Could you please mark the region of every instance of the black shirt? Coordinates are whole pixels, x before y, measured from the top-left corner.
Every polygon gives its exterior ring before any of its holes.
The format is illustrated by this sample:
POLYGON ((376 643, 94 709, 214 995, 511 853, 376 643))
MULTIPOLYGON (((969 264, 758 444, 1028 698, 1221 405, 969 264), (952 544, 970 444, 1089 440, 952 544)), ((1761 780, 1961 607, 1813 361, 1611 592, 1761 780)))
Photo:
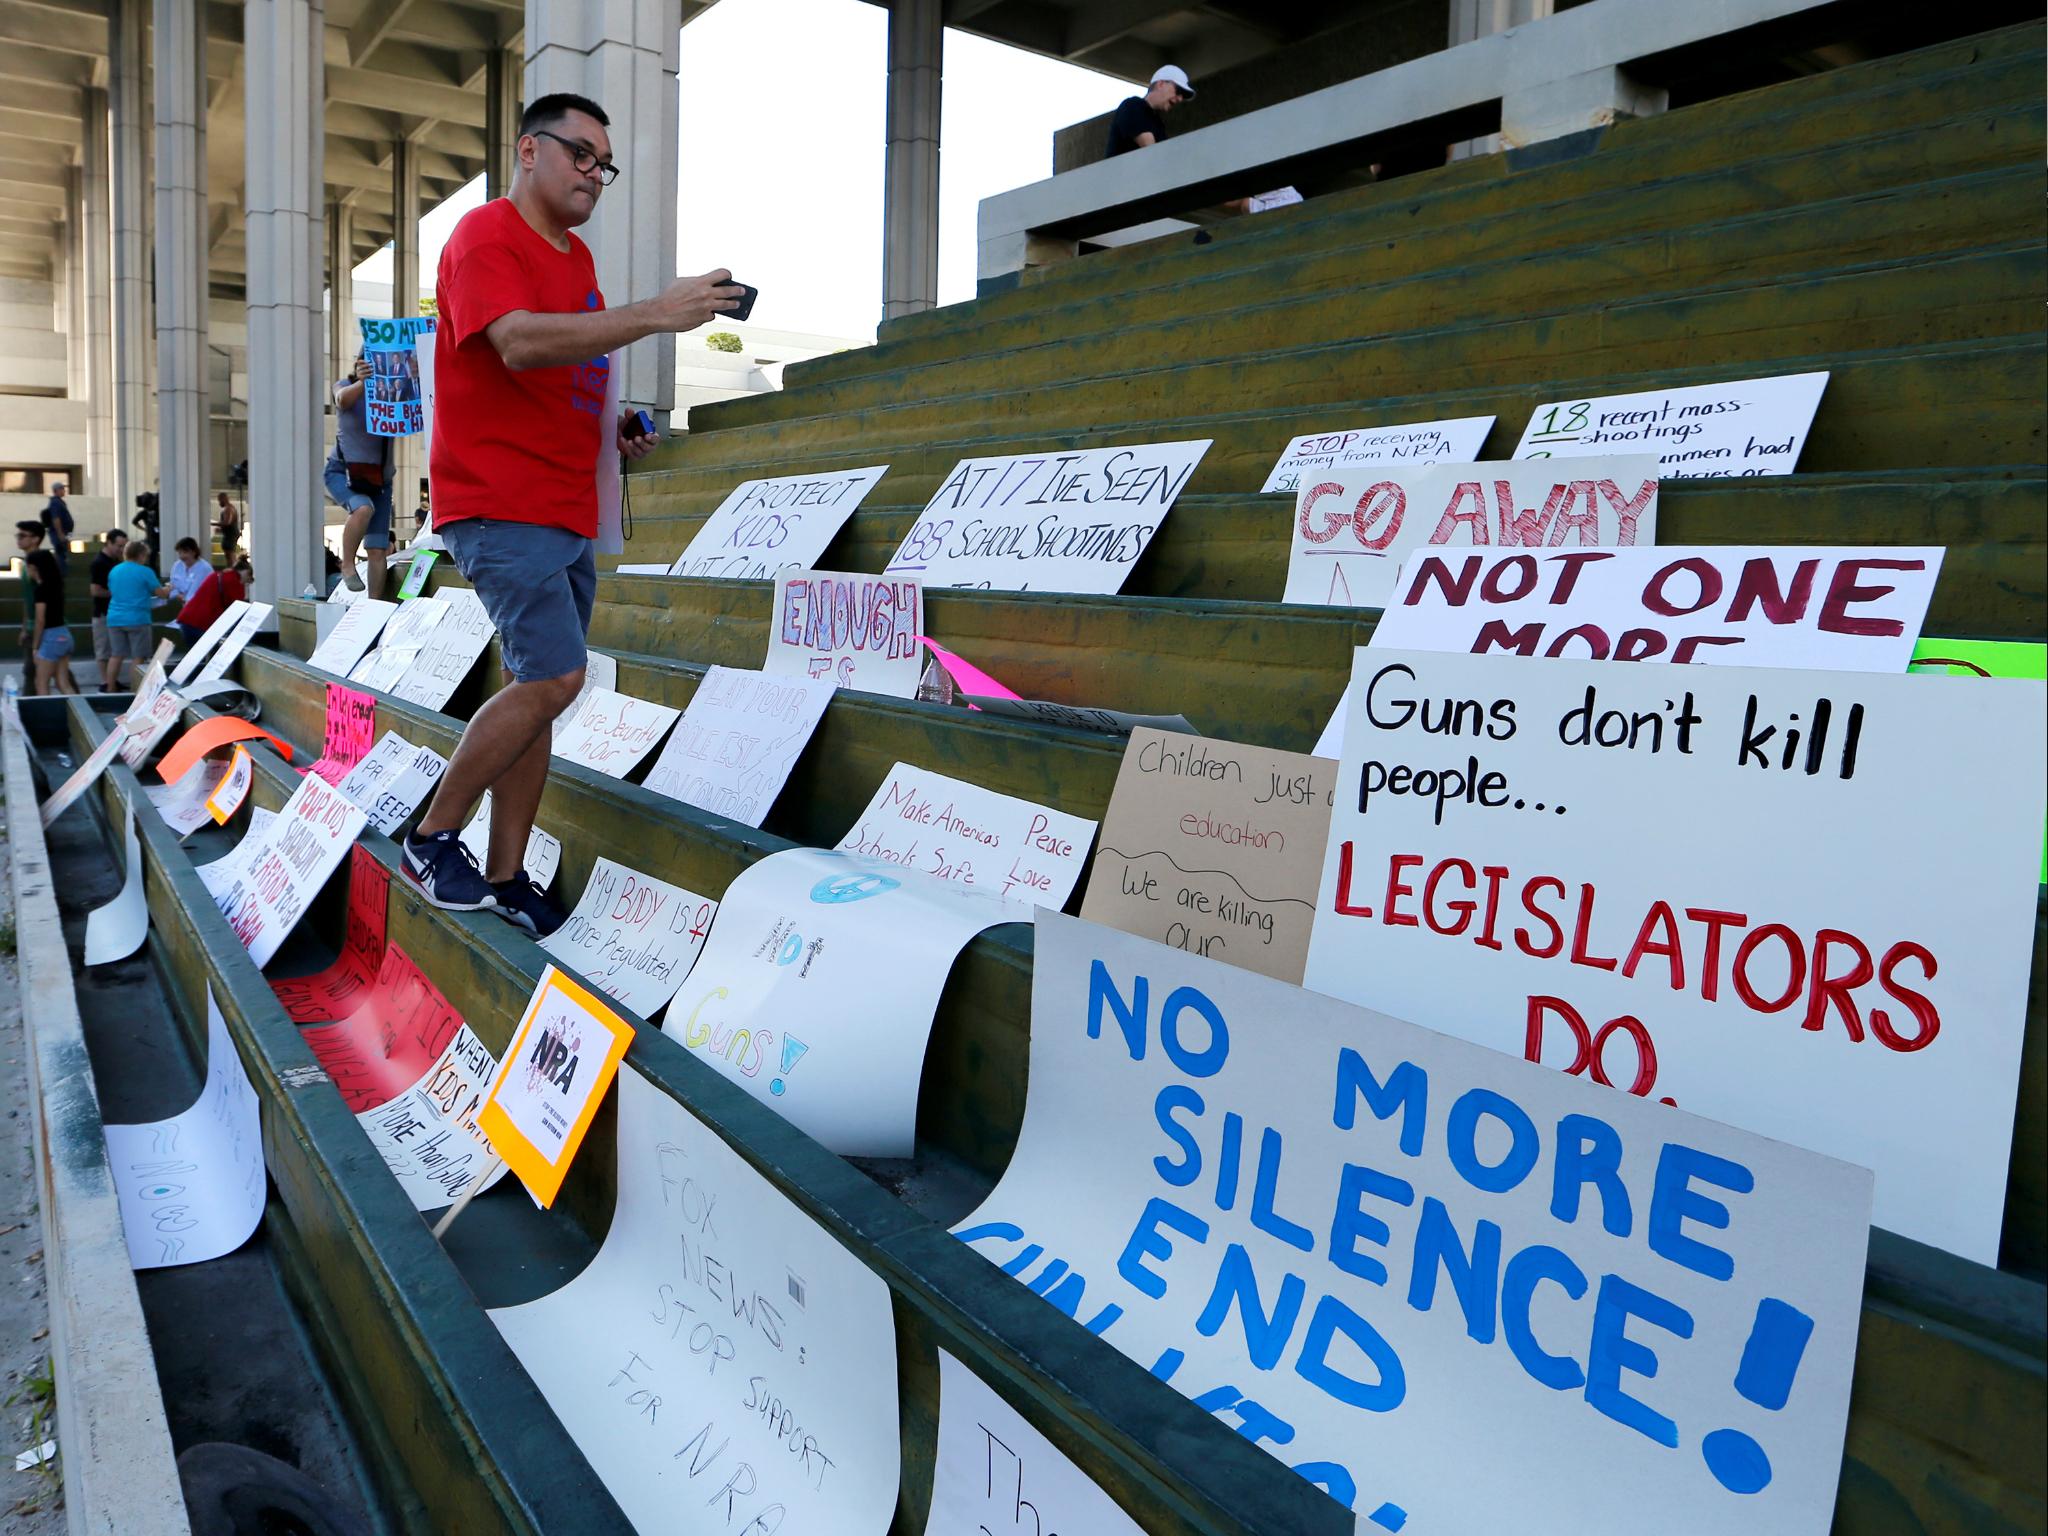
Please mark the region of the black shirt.
POLYGON ((1121 103, 1114 114, 1110 130, 1107 154, 1112 157, 1140 147, 1137 142, 1139 134, 1151 133, 1156 140, 1165 138, 1165 121, 1143 96, 1134 96, 1121 103))
POLYGON ((45 630, 63 627, 65 603, 63 574, 53 553, 39 548, 26 556, 26 563, 35 571, 34 603, 44 609, 45 630))
MULTIPOLYGON (((103 550, 92 562, 89 571, 89 585, 107 588, 109 574, 118 562, 117 558, 103 550)), ((109 597, 95 594, 92 599, 92 616, 102 619, 108 611, 109 597)))

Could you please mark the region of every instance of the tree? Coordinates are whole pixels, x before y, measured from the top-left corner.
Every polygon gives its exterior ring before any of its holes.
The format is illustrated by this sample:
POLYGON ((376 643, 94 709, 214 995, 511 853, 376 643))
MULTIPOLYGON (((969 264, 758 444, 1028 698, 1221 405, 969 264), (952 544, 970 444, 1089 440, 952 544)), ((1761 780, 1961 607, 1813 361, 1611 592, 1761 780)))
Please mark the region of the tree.
POLYGON ((729 331, 714 331, 706 335, 705 344, 709 349, 728 353, 740 353, 743 349, 743 343, 739 334, 729 331))

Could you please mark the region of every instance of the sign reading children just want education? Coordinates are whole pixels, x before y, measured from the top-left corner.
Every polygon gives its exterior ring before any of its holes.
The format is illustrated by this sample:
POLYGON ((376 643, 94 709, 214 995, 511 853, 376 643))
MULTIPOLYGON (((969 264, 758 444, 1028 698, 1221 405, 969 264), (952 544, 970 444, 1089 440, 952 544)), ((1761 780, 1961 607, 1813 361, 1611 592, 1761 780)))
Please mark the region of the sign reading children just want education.
POLYGON ((885 574, 916 576, 928 587, 974 587, 987 590, 1111 594, 1118 591, 1212 443, 1207 439, 961 460, 928 503, 885 568, 885 574))
POLYGON ((1998 1256, 2028 992, 2048 730, 2041 684, 1992 679, 1954 687, 1903 674, 1724 667, 1677 668, 1364 648, 1356 653, 1338 789, 1304 984, 1533 1061, 1874 1169, 1878 1225, 1986 1264, 1998 1256), (1968 794, 1931 793, 1958 761, 1972 765, 1968 794))
POLYGON ((1354 1511, 1359 1532, 1753 1535, 1825 1536, 1833 1514, 1860 1314, 1873 1181, 1866 1170, 1558 1073, 1249 972, 1042 910, 1037 919, 1027 1100, 1014 1154, 998 1186, 954 1236, 1354 1511))

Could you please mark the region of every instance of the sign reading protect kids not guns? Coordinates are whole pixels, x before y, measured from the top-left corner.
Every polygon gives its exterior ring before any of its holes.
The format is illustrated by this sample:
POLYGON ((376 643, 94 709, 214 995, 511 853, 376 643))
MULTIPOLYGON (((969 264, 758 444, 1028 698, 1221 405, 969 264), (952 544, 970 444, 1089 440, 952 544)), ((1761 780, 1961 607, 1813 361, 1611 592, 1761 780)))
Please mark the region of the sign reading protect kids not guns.
POLYGON ((2048 730, 2041 685, 2000 679, 1949 687, 1907 675, 1720 667, 1676 668, 1371 649, 1356 652, 1347 731, 1304 984, 1528 1059, 1874 1169, 1878 1225, 1984 1263, 1997 1259, 2026 1009, 2048 730), (1937 792, 1958 762, 1970 765, 1969 794, 1937 792))
POLYGON ((1682 1529, 1689 1536, 1823 1536, 1833 1514, 1860 1310, 1873 1181, 1866 1170, 1629 1096, 1227 965, 1041 910, 1036 935, 1027 1103, 1011 1164, 988 1200, 953 1231, 980 1254, 1356 1511, 1359 1533, 1563 1532, 1607 1536, 1682 1529))
POLYGON ((635 1031, 593 993, 551 965, 546 968, 501 1061, 489 1095, 476 1120, 494 1150, 544 1208, 551 1206, 635 1031))

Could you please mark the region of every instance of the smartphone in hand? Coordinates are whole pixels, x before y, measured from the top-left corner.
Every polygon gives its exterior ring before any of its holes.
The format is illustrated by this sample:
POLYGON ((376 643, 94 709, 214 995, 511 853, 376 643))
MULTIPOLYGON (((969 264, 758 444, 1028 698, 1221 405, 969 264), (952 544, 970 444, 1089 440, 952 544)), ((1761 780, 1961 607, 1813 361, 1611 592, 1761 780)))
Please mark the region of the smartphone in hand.
POLYGON ((731 286, 739 286, 742 290, 742 295, 736 308, 724 312, 721 318, 743 322, 749 318, 760 290, 752 286, 733 282, 731 286))

